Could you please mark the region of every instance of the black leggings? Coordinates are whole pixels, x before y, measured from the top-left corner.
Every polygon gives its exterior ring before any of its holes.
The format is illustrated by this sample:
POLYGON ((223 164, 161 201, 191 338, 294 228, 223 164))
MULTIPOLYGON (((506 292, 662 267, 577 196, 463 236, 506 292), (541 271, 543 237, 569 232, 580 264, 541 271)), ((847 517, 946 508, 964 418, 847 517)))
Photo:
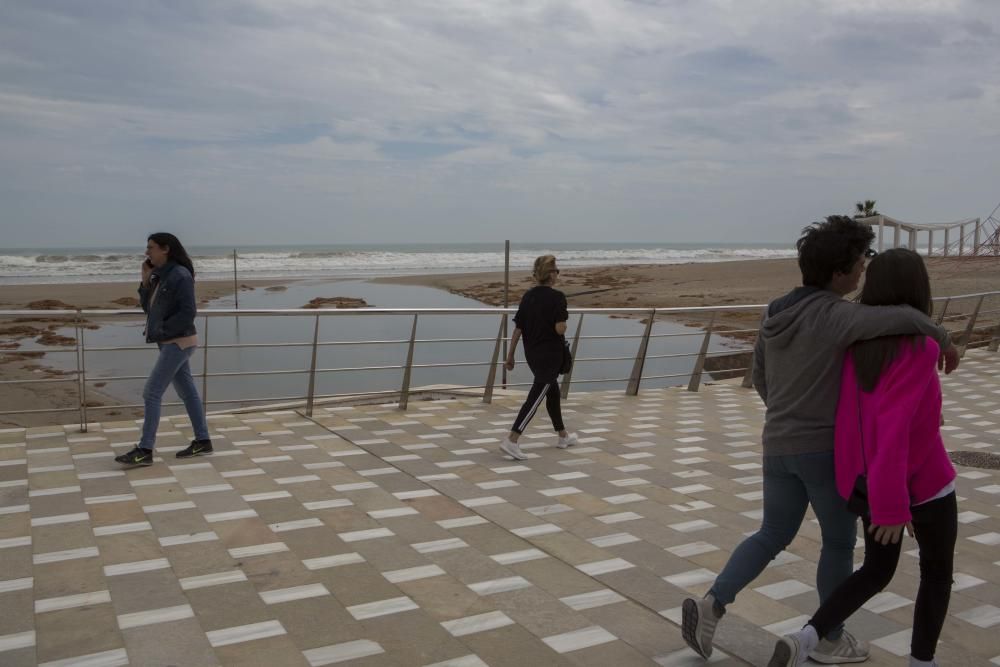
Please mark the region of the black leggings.
MULTIPOLYGON (((919 660, 932 661, 948 608, 952 583, 954 551, 957 537, 957 496, 953 493, 928 503, 911 507, 914 535, 919 547, 920 584, 915 604, 910 655, 919 660)), ((869 533, 870 518, 864 517, 865 557, 862 566, 840 585, 820 608, 809 622, 821 638, 844 621, 892 580, 900 555, 902 543, 884 545, 877 543, 869 533)))
POLYGON ((560 394, 559 386, 556 379, 545 381, 536 378, 533 383, 514 423, 510 430, 519 434, 523 432, 534 415, 544 397, 546 408, 556 432, 564 431, 564 426, 561 413, 560 394))

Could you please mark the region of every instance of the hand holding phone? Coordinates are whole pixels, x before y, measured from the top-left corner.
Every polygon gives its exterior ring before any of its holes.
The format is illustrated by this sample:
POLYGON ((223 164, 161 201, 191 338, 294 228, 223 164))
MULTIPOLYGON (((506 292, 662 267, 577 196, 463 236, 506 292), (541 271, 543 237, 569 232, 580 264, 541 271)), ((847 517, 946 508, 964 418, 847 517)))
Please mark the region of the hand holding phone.
POLYGON ((154 267, 153 266, 151 261, 148 257, 141 263, 141 271, 142 279, 143 283, 148 283, 149 279, 154 267))

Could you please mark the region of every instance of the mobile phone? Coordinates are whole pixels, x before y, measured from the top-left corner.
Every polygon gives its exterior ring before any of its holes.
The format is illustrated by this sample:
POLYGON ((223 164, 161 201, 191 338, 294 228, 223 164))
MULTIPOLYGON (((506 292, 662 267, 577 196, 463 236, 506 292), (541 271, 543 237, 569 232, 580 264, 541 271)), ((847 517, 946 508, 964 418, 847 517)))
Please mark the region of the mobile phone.
POLYGON ((149 267, 151 267, 153 266, 151 261, 148 257, 144 260, 144 264, 149 267))

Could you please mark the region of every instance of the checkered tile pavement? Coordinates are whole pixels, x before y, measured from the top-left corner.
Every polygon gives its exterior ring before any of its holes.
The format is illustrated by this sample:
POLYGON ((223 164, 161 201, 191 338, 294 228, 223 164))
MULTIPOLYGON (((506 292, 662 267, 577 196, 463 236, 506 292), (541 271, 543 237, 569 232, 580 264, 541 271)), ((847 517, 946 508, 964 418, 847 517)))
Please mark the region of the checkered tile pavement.
MULTIPOLYGON (((703 594, 735 545, 759 524, 761 491, 759 436, 762 408, 753 390, 722 382, 693 393, 680 389, 572 394, 563 411, 581 444, 569 450, 557 449, 545 415, 539 414, 521 442, 530 459, 521 463, 504 459, 496 450, 520 403, 520 394, 498 396, 490 406, 473 399, 412 402, 405 413, 392 406, 329 407, 311 419, 290 411, 212 417, 215 455, 179 462, 172 455, 190 439, 190 427, 180 416, 162 422, 156 462, 153 467, 122 471, 110 460, 137 440, 138 426, 131 422, 93 424, 84 435, 71 426, 5 430, 0 433, 0 657, 1 665, 397 665, 469 667, 488 665, 701 665, 678 636, 679 607, 684 596, 703 594)), ((939 654, 944 665, 1000 664, 1000 472, 961 468, 958 483, 961 514, 955 588, 939 654)), ((763 663, 777 634, 799 627, 818 603, 813 580, 819 548, 819 527, 808 519, 794 543, 742 594, 721 624, 713 664, 763 663)), ((972 350, 958 373, 945 379, 945 436, 949 447, 1000 452, 1000 355, 972 350)), ((903 664, 919 570, 914 551, 908 551, 892 584, 849 621, 852 632, 873 643, 872 665, 903 664)))

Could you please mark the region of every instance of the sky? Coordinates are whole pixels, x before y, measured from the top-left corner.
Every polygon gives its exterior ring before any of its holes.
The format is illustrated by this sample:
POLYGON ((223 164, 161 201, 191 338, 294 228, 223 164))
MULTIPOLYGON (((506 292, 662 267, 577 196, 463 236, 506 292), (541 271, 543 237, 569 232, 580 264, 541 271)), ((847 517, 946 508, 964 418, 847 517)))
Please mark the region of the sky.
POLYGON ((880 212, 910 222, 941 222, 988 215, 1000 198, 1000 1, 988 0, 247 0, 3 0, 0 4, 0 234, 6 247, 140 245, 152 231, 172 231, 190 245, 294 243, 517 242, 779 242, 795 239, 803 226, 828 214, 849 212, 857 199, 876 198, 880 212))

